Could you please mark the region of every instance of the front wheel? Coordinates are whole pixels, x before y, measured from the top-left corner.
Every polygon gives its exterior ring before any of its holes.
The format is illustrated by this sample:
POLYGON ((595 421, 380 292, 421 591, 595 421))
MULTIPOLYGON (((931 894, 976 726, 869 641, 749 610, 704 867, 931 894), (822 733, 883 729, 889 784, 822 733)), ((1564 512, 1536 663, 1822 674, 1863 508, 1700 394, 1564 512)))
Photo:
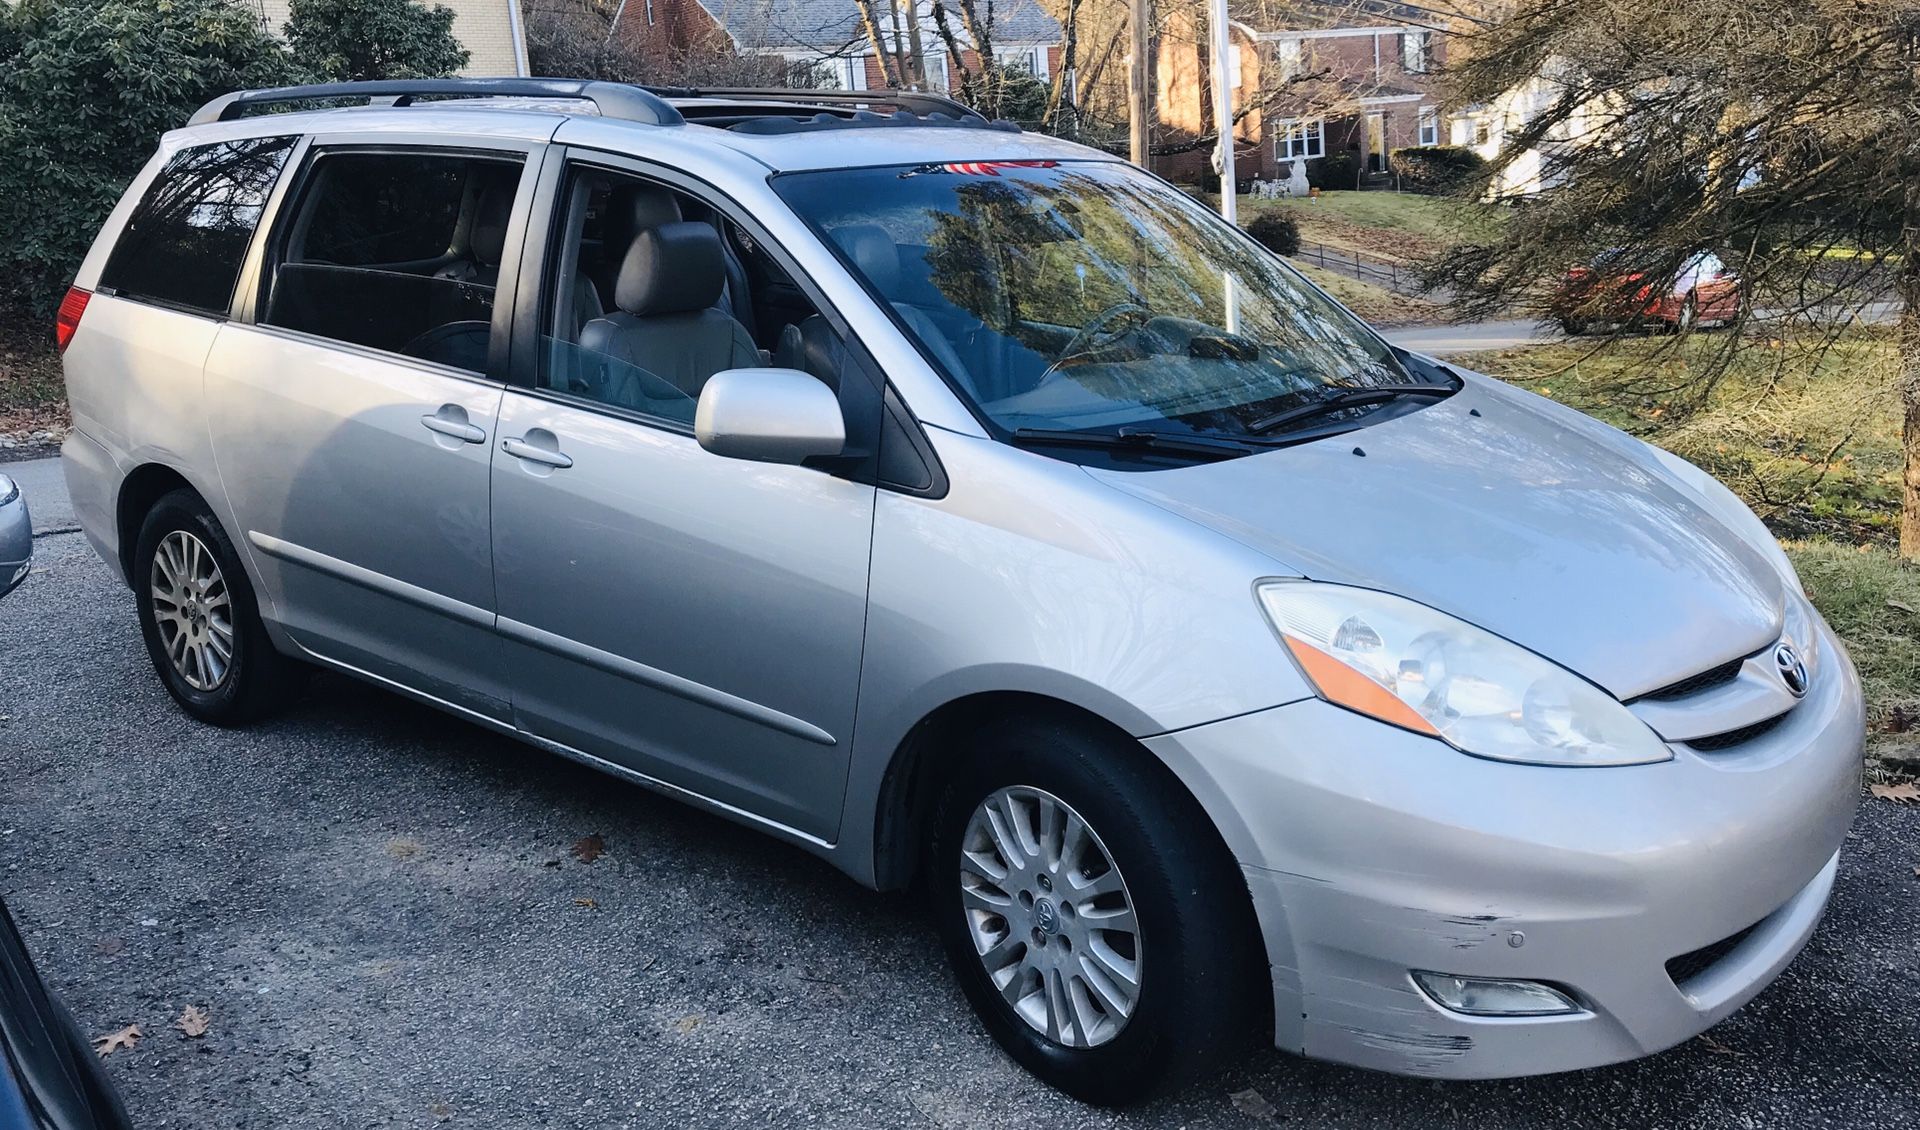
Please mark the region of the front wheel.
POLYGON ((231 542, 202 499, 184 488, 162 497, 147 515, 136 543, 131 576, 146 646, 152 663, 172 697, 195 719, 229 727, 253 720, 281 704, 297 688, 304 667, 275 650, 260 620, 254 594, 231 542))
POLYGON ((1139 1099, 1169 1081, 1197 1073, 1246 1044, 1261 1003, 1271 996, 1244 881, 1197 804, 1132 742, 1049 723, 1004 724, 980 733, 974 755, 950 781, 938 806, 927 874, 937 926, 958 979, 989 1032, 1011 1056, 1049 1084, 1085 1101, 1111 1106, 1139 1099))

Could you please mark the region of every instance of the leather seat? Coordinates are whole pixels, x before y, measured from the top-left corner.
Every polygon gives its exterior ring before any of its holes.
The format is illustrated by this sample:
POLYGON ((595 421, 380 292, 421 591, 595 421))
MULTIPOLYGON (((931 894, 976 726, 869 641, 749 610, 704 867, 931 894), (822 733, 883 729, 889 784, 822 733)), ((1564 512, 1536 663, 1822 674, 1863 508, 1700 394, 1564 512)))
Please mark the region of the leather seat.
POLYGON ((679 395, 696 400, 707 379, 723 369, 760 366, 762 357, 743 325, 714 305, 721 295, 726 271, 719 236, 710 225, 685 221, 665 223, 638 233, 624 256, 614 285, 615 312, 588 322, 581 332, 581 347, 623 363, 604 375, 602 386, 591 393, 607 403, 653 412, 659 401, 679 395))
MULTIPOLYGON (((848 254, 876 291, 885 296, 900 294, 902 275, 897 246, 884 229, 876 225, 849 225, 831 230, 832 237, 848 254)), ((981 398, 972 373, 962 360, 945 333, 925 311, 914 305, 889 298, 890 304, 920 343, 976 400, 981 398)))
POLYGON ((516 189, 513 183, 492 185, 481 192, 476 205, 475 215, 469 230, 465 257, 435 271, 435 277, 473 282, 489 286, 496 284, 506 241, 506 234, 516 189))

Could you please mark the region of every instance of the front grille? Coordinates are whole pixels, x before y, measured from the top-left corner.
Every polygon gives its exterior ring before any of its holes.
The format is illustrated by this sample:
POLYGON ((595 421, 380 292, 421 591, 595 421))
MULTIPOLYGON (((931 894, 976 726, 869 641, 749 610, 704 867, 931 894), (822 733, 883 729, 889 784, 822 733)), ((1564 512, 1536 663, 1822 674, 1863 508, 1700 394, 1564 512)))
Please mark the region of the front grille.
POLYGON ((1680 986, 1702 974, 1722 960, 1757 928, 1757 923, 1729 936, 1706 946, 1672 958, 1665 963, 1666 972, 1676 986, 1680 986))
POLYGON ((1745 657, 1740 657, 1706 670, 1667 686, 1645 694, 1640 698, 1661 701, 1685 698, 1728 684, 1737 678, 1745 662, 1745 657))
POLYGON ((1784 721, 1787 715, 1783 713, 1756 723, 1718 734, 1692 739, 1687 742, 1693 749, 1703 752, 1716 752, 1726 750, 1757 738, 1767 733, 1784 721))

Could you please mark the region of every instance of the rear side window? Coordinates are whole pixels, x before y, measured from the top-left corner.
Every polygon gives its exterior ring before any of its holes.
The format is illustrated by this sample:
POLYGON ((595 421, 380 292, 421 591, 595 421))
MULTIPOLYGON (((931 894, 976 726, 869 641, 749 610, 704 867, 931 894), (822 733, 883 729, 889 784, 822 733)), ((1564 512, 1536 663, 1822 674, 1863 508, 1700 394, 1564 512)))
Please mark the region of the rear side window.
POLYGON ((475 372, 485 371, 490 346, 496 287, 522 168, 522 158, 447 151, 405 153, 322 151, 315 156, 288 219, 279 223, 267 262, 267 294, 261 323, 475 372))
POLYGON ((127 223, 101 275, 100 286, 119 295, 215 316, 226 314, 245 253, 278 176, 297 139, 289 136, 231 141, 181 150, 166 163, 127 223))

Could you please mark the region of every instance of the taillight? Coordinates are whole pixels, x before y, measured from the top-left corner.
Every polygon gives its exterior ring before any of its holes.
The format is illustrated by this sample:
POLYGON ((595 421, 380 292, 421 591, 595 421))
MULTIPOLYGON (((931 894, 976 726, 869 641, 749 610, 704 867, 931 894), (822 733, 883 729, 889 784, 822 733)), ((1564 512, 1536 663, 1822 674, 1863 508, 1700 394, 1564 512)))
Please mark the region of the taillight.
POLYGON ((67 348, 77 329, 90 297, 90 292, 77 287, 71 287, 60 304, 55 327, 57 347, 62 353, 67 348))

